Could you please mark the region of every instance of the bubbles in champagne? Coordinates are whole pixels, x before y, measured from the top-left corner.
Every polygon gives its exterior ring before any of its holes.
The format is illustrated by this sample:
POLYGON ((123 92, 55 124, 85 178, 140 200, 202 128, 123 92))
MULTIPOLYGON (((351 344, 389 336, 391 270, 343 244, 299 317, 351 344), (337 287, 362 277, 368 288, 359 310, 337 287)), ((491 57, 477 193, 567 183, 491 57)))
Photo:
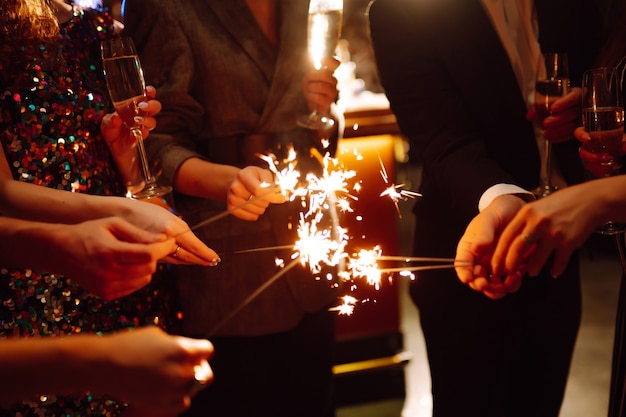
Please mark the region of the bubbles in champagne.
POLYGON ((316 69, 322 68, 321 61, 323 58, 335 55, 335 51, 341 34, 342 18, 342 10, 329 10, 309 14, 308 23, 308 49, 316 69))

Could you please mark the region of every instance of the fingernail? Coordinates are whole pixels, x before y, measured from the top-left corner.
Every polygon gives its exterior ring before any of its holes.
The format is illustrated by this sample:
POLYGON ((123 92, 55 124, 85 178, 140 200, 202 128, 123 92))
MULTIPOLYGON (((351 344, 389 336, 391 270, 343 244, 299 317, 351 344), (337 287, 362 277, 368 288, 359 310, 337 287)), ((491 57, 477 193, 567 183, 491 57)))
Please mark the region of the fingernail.
POLYGON ((154 92, 155 90, 156 89, 152 86, 146 86, 146 91, 149 92, 154 92))
POLYGON ((134 122, 138 124, 142 124, 144 122, 144 118, 140 116, 135 116, 133 120, 134 120, 134 122))
POLYGON ((211 259, 210 266, 217 266, 221 261, 222 260, 218 257, 219 258, 214 258, 212 261, 211 259))
POLYGON ((143 101, 139 103, 138 104, 138 108, 142 110, 146 110, 144 109, 148 108, 148 103, 144 101, 143 101))

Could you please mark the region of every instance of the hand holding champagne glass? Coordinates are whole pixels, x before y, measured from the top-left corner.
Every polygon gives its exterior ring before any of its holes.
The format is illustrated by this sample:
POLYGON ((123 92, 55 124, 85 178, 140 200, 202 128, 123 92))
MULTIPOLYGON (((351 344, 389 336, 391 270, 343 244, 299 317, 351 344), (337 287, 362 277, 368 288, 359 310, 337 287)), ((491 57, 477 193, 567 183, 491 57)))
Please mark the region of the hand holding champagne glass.
MULTIPOLYGON (((623 154, 623 148, 622 144, 624 133, 624 112, 619 81, 615 68, 595 68, 584 73, 583 78, 582 104, 584 129, 588 132, 590 139, 582 145, 585 150, 594 154, 603 154, 602 162, 594 165, 593 171, 588 172, 596 178, 606 177, 618 174, 621 168, 621 158, 623 154)), ((626 225, 613 222, 608 222, 596 229, 598 233, 611 235, 623 232, 626 225)))
POLYGON ((115 109, 135 139, 145 183, 141 190, 133 194, 133 198, 140 199, 149 199, 153 197, 163 197, 173 190, 168 186, 159 186, 151 173, 143 141, 142 133, 139 125, 135 122, 135 118, 141 115, 141 111, 137 105, 146 99, 144 78, 138 55, 131 38, 125 37, 107 39, 101 43, 101 48, 105 77, 110 96, 115 109))
MULTIPOLYGON (((550 108, 553 102, 567 94, 570 86, 567 56, 565 53, 542 53, 538 63, 535 87, 535 109, 538 126, 538 130, 542 130, 543 121, 552 114, 550 108)), ((552 146, 550 141, 543 139, 545 146, 545 154, 542 161, 540 186, 534 192, 537 197, 544 197, 555 191, 556 189, 552 182, 551 173, 552 169, 551 164, 551 154, 552 146)))
MULTIPOLYGON (((308 51, 314 66, 318 70, 322 68, 322 58, 334 56, 337 47, 341 32, 343 12, 343 0, 311 0, 309 5, 308 24, 307 28, 308 40, 308 51)), ((298 119, 298 126, 316 130, 331 128, 335 122, 329 114, 324 114, 314 109, 310 114, 303 116, 298 119)))

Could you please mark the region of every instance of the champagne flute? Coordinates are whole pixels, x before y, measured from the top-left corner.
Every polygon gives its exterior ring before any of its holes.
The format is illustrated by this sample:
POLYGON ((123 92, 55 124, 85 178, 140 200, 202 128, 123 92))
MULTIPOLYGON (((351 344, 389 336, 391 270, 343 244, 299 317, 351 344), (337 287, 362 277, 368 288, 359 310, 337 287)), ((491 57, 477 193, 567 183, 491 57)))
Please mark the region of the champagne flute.
POLYGON ((551 156, 552 150, 552 145, 550 141, 543 138, 542 127, 543 122, 551 113, 550 107, 554 101, 566 95, 569 91, 570 86, 567 55, 566 53, 543 53, 539 59, 536 76, 535 89, 535 106, 537 126, 538 133, 543 140, 545 153, 542 163, 540 181, 540 186, 533 191, 537 198, 545 197, 555 191, 556 187, 553 185, 551 176, 552 166, 551 156))
MULTIPOLYGON (((307 33, 308 37, 308 51, 314 66, 318 70, 322 68, 322 59, 330 56, 334 56, 339 40, 341 32, 343 12, 343 0, 311 0, 309 6, 307 33)), ((335 122, 330 114, 325 114, 320 112, 316 109, 307 115, 303 116, 298 119, 298 125, 310 129, 316 130, 327 129, 333 126, 335 122)))
MULTIPOLYGON (((583 76, 582 95, 583 124, 591 139, 583 144, 584 149, 595 154, 602 154, 603 160, 588 171, 595 178, 607 177, 618 174, 621 168, 621 158, 623 154, 622 144, 624 133, 624 109, 621 100, 621 90, 616 70, 612 68, 596 68, 586 71, 583 76)), ((595 230, 601 234, 612 235, 624 232, 626 225, 608 221, 595 230)))
POLYGON ((131 194, 134 199, 149 199, 155 197, 164 197, 172 191, 172 187, 159 185, 151 173, 140 127, 134 119, 142 114, 138 104, 146 99, 143 73, 135 46, 131 38, 127 37, 119 37, 106 40, 101 43, 101 51, 106 82, 112 102, 117 112, 135 139, 145 182, 141 190, 131 194))

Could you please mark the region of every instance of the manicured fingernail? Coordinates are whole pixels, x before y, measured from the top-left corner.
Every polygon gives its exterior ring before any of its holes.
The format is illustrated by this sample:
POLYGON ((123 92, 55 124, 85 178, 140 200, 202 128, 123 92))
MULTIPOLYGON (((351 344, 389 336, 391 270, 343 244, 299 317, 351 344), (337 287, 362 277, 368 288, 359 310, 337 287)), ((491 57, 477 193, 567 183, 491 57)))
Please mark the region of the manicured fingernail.
POLYGON ((139 103, 138 106, 139 109, 144 110, 148 108, 148 103, 144 101, 143 101, 139 103))
POLYGON ((210 266, 217 266, 221 261, 222 260, 218 257, 219 258, 215 258, 210 262, 210 266))

